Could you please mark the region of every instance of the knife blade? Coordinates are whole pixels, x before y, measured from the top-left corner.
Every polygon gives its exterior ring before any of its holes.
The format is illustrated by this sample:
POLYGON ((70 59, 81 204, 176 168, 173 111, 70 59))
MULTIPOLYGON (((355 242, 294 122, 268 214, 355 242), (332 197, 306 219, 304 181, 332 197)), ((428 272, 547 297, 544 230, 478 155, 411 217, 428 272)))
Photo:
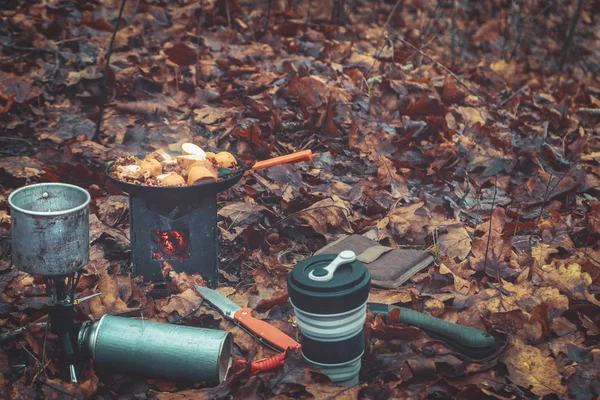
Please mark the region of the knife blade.
POLYGON ((385 316, 392 310, 396 308, 400 310, 400 322, 410 325, 418 327, 434 338, 442 340, 452 347, 463 353, 476 357, 484 357, 492 353, 497 350, 496 342, 494 337, 478 329, 453 323, 402 307, 378 303, 372 303, 370 302, 366 305, 371 309, 374 314, 381 314, 385 316))
POLYGON ((275 327, 266 322, 252 317, 252 308, 243 308, 235 303, 225 296, 218 292, 203 286, 195 285, 196 288, 201 295, 221 312, 226 318, 232 321, 262 342, 278 351, 284 351, 289 348, 295 349, 302 347, 299 343, 275 327))

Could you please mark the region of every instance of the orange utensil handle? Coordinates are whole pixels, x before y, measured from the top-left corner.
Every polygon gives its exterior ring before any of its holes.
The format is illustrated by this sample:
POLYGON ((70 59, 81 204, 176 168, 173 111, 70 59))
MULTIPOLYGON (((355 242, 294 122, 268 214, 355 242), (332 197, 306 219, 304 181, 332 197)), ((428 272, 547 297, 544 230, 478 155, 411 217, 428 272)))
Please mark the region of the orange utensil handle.
POLYGON ((252 308, 240 308, 234 315, 234 319, 255 335, 265 341, 282 350, 299 348, 302 346, 297 342, 275 327, 261 320, 252 317, 252 308))
POLYGON ((304 161, 308 161, 312 159, 312 150, 306 150, 265 160, 257 162, 253 165, 252 169, 255 170, 266 168, 280 164, 304 161))

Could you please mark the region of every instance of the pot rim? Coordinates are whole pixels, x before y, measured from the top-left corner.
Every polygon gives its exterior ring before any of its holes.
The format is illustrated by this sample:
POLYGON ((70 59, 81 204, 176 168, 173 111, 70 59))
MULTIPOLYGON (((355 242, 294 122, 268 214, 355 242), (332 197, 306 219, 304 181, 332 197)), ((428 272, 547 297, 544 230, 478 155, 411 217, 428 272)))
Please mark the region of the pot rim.
POLYGON ((78 186, 70 184, 53 182, 47 182, 24 186, 11 193, 8 198, 8 202, 11 209, 27 215, 47 217, 60 216, 75 213, 87 207, 91 201, 91 197, 88 191, 78 186), (75 207, 69 209, 57 211, 34 211, 25 209, 14 204, 14 197, 22 191, 31 190, 30 188, 39 186, 54 186, 67 187, 79 191, 84 194, 85 200, 83 203, 75 207))

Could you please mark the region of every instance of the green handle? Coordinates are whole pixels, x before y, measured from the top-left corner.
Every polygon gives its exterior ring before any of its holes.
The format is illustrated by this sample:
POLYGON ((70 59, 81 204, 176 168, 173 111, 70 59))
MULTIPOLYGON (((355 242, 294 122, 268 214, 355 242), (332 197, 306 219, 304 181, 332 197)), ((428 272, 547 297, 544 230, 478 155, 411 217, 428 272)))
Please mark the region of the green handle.
POLYGON ((378 303, 368 303, 368 306, 374 314, 382 314, 386 316, 392 309, 397 308, 400 310, 400 322, 420 328, 430 336, 437 339, 442 340, 455 349, 468 355, 475 357, 485 357, 493 353, 497 350, 496 342, 494 337, 480 330, 470 327, 460 325, 426 315, 406 308, 378 303))
POLYGON ((454 343, 462 347, 470 348, 470 350, 495 348, 495 338, 492 336, 480 330, 470 327, 460 325, 433 317, 408 309, 400 307, 400 322, 418 327, 437 336, 441 339, 454 343))

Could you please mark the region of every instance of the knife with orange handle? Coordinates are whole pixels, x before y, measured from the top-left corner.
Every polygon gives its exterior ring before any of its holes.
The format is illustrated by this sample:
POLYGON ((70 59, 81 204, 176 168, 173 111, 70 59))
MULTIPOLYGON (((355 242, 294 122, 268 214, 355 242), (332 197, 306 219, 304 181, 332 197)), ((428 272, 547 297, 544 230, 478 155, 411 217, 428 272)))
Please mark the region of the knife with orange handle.
POLYGON ((264 344, 278 352, 282 352, 288 349, 294 349, 302 347, 299 343, 275 327, 266 322, 252 317, 252 308, 243 308, 236 304, 227 297, 216 291, 203 286, 196 285, 195 287, 202 296, 220 311, 227 319, 231 320, 243 329, 255 337, 264 344))

